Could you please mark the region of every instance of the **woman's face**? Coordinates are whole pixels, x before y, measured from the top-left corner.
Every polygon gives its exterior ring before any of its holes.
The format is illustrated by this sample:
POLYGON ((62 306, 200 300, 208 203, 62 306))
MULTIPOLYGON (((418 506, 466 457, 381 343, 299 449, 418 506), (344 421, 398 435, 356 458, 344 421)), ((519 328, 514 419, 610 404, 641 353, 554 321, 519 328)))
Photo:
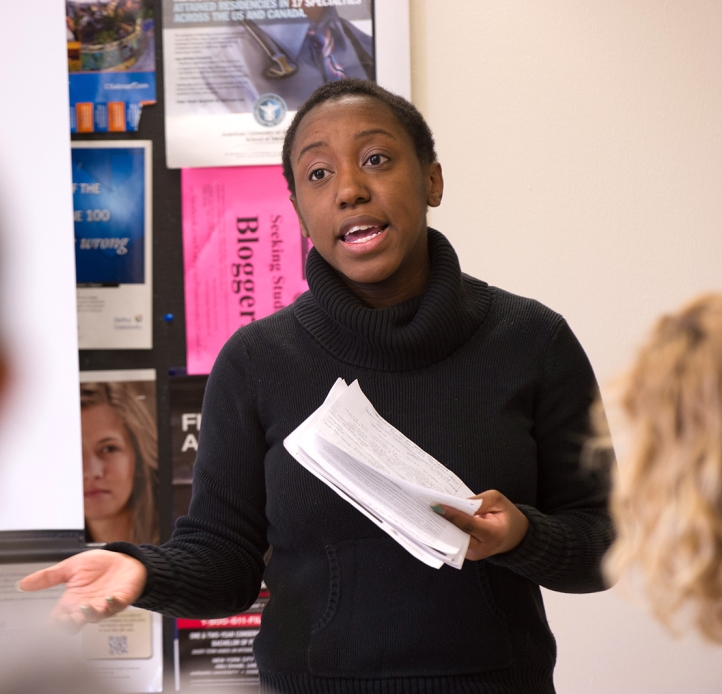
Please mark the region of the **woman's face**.
POLYGON ((387 106, 376 99, 364 96, 351 96, 321 104, 304 117, 297 131, 291 156, 296 189, 292 198, 305 235, 310 237, 319 253, 343 276, 351 288, 373 285, 384 287, 386 292, 402 300, 423 291, 429 268, 426 219, 427 206, 437 206, 441 200, 443 181, 439 163, 423 166, 418 158, 411 138, 387 106))
POLYGON ((108 403, 81 408, 85 517, 89 520, 99 520, 111 518, 124 510, 128 506, 133 489, 135 466, 135 453, 126 428, 112 407, 108 403))

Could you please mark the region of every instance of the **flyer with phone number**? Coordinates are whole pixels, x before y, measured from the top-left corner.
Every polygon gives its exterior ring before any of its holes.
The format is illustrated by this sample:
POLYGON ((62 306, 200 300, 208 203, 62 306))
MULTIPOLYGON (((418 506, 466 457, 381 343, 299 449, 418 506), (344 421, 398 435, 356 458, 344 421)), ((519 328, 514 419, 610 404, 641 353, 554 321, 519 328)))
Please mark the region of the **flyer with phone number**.
MULTIPOLYGON (((252 650, 253 642, 260 629, 263 610, 270 597, 264 584, 257 599, 247 612, 222 619, 201 620, 177 619, 174 640, 175 691, 199 690, 204 687, 232 687, 234 692, 256 693, 260 690, 258 669, 252 650)), ((202 403, 207 381, 207 376, 186 376, 172 372, 169 381, 173 475, 173 524, 180 517, 188 513, 194 464, 200 436, 202 403)))

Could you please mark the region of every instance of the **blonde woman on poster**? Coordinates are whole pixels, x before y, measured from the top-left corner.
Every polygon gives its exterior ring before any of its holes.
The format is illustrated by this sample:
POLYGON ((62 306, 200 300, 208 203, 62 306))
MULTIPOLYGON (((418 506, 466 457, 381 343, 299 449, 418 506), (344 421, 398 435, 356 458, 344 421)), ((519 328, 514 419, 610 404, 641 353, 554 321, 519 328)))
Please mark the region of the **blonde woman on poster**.
POLYGON ((129 541, 136 544, 159 542, 159 527, 156 502, 158 468, 156 424, 148 409, 147 398, 140 388, 154 383, 109 382, 81 383, 80 390, 82 434, 84 501, 87 540, 91 542, 129 541))

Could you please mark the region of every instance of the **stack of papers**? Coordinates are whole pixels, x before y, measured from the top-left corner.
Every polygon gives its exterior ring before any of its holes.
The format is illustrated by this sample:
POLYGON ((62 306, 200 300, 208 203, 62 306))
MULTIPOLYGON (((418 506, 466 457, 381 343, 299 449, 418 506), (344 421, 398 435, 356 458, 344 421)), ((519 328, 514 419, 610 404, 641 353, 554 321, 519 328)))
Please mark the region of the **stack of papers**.
POLYGON ((297 461, 385 531, 415 557, 430 566, 440 568, 444 563, 461 569, 471 536, 431 510, 431 504, 441 503, 473 515, 481 505, 481 500, 468 498, 475 494, 455 474, 416 445, 380 416, 363 393, 357 381, 348 386, 342 379, 338 379, 321 406, 284 440, 284 446, 297 461))

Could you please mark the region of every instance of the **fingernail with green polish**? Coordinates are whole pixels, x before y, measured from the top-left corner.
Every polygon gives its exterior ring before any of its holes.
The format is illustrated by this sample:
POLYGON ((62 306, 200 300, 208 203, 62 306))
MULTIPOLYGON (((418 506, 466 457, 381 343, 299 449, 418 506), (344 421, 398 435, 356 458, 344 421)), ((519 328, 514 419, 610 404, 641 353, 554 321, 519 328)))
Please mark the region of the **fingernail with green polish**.
POLYGON ((441 505, 437 504, 431 504, 431 509, 438 514, 442 515, 446 514, 444 509, 441 505))

